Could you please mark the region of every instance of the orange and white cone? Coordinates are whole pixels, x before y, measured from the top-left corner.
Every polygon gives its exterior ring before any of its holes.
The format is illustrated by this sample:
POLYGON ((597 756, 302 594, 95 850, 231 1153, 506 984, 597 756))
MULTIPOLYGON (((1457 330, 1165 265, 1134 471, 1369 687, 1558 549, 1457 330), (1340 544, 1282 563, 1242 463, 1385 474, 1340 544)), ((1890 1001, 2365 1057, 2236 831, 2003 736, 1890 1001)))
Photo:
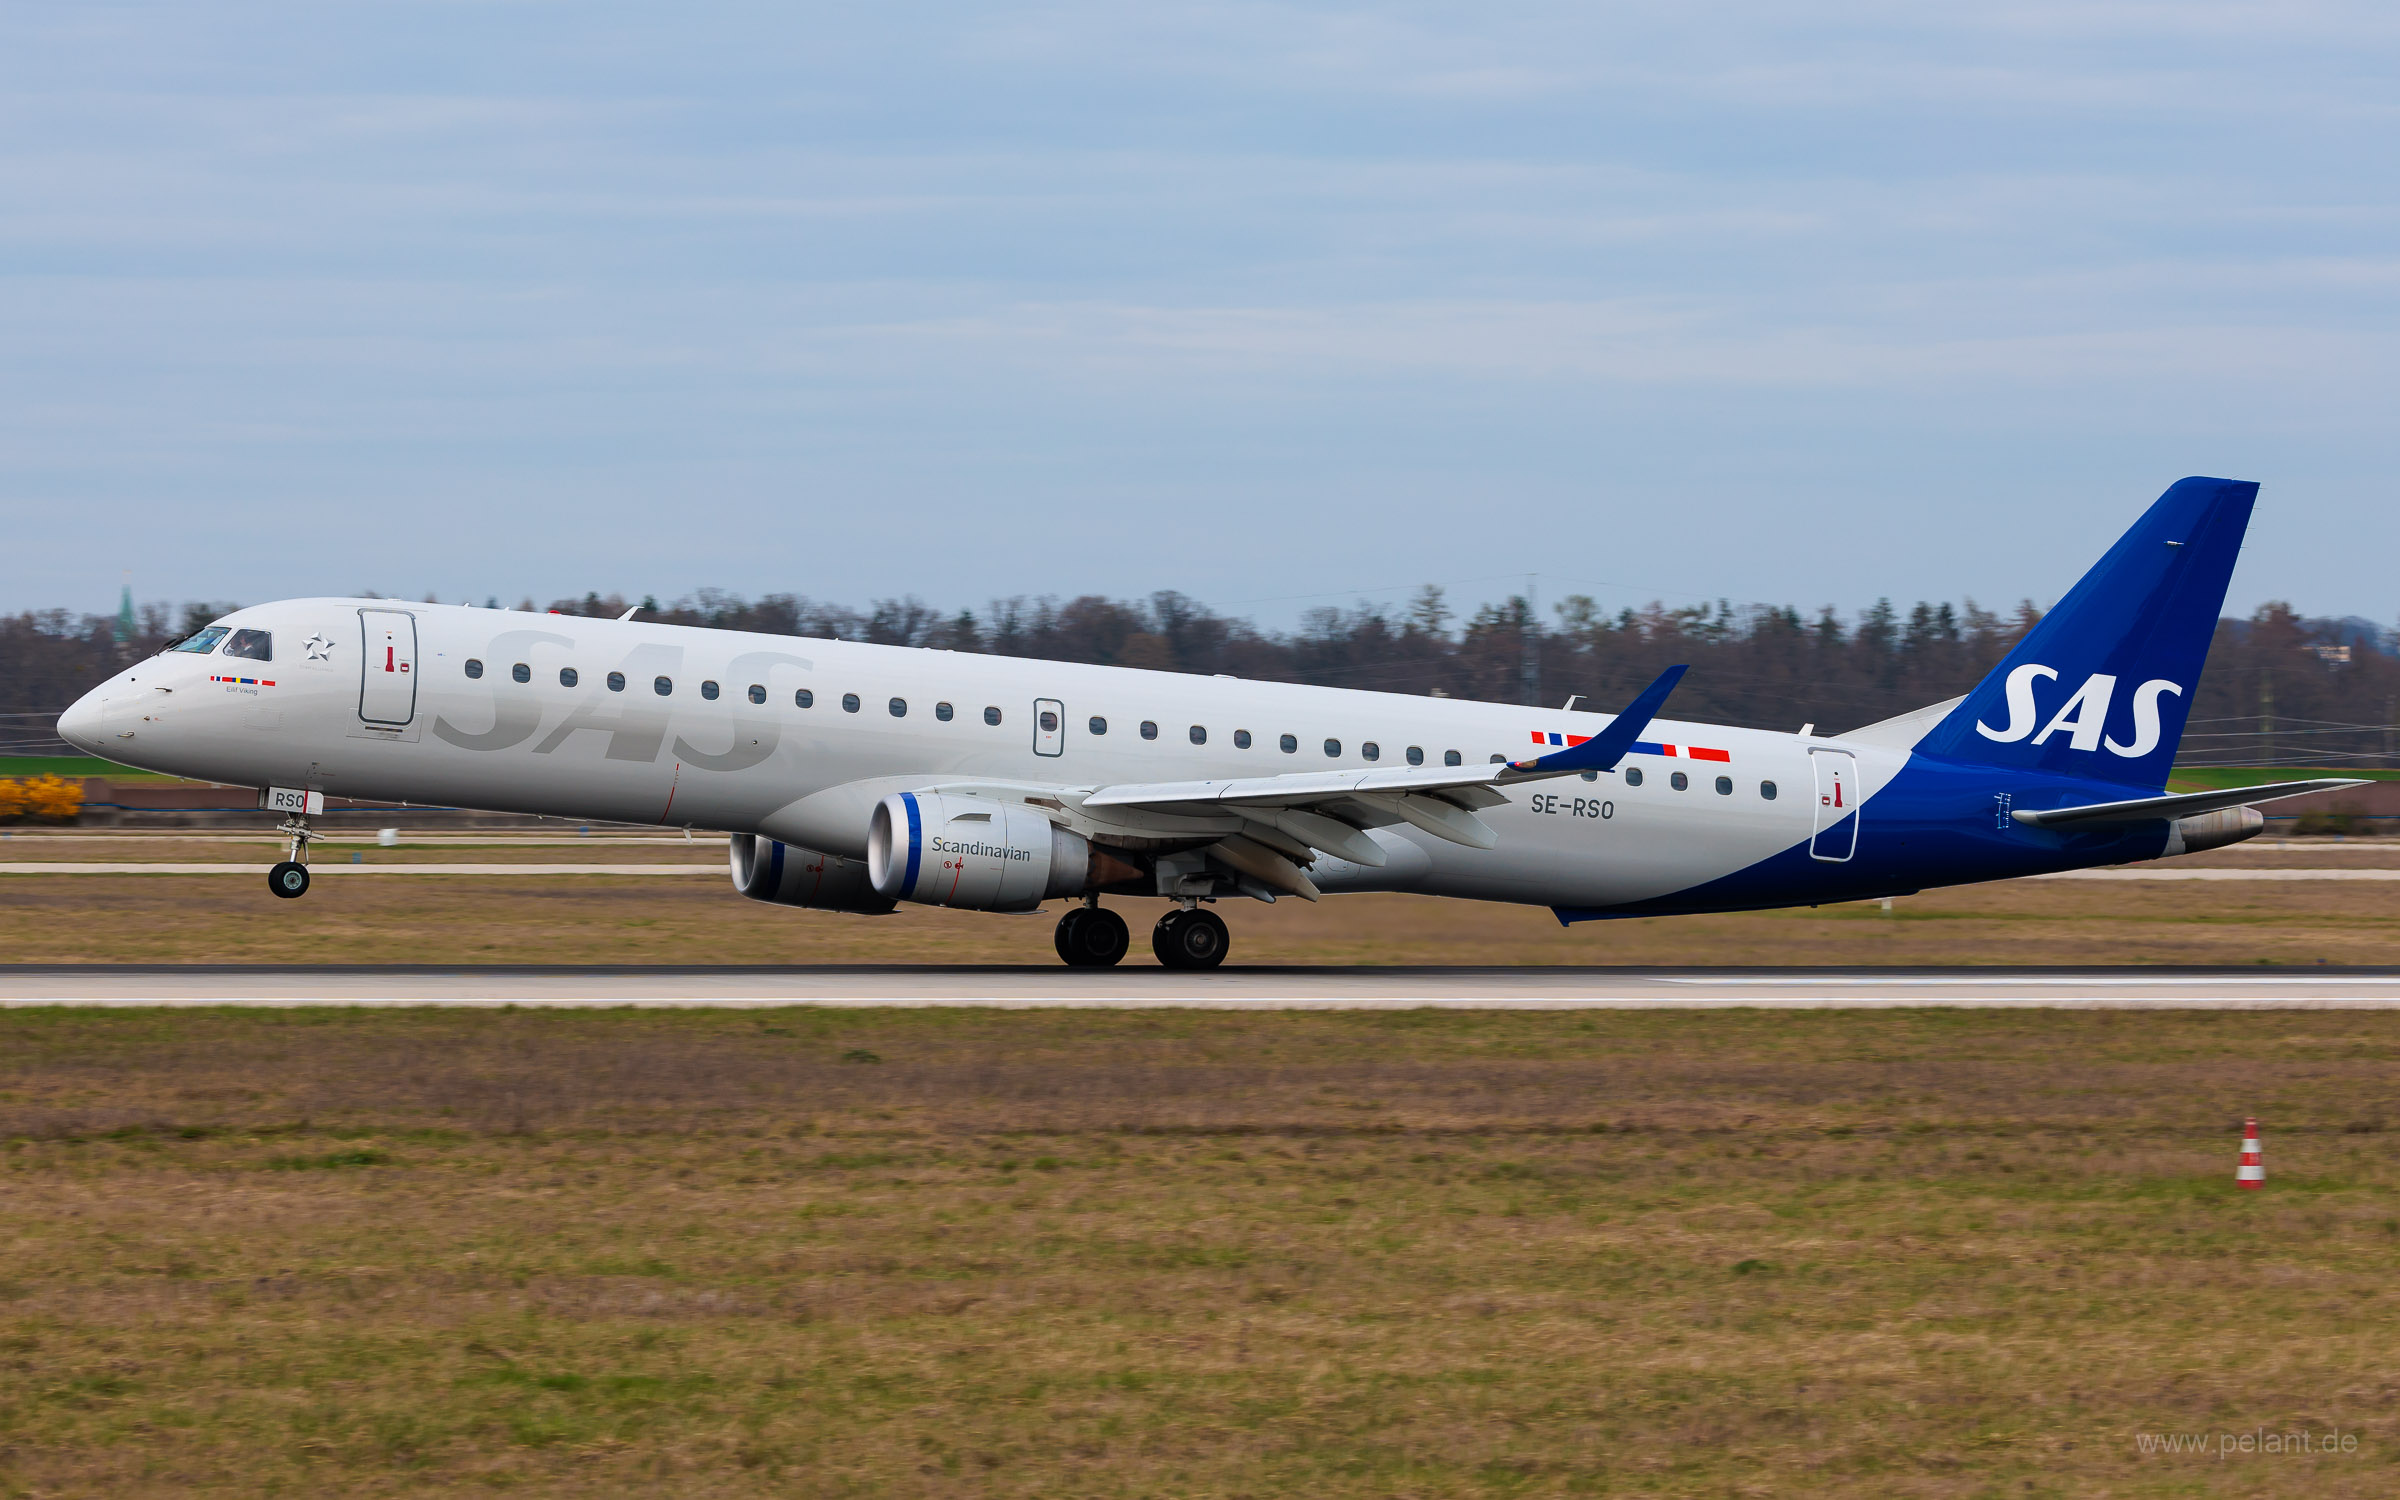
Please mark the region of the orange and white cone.
POLYGON ((2236 1177, 2237 1188, 2248 1190, 2263 1189, 2264 1172, 2259 1129, 2256 1117, 2245 1119, 2244 1134, 2236 1177))

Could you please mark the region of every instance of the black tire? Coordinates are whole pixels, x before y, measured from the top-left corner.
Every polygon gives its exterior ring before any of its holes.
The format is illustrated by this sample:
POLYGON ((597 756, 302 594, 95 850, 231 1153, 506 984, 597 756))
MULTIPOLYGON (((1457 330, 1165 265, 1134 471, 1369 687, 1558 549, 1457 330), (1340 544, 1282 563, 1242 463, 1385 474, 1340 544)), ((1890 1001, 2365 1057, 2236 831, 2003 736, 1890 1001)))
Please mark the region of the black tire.
POLYGON ((1088 910, 1080 905, 1068 909, 1061 917, 1054 930, 1054 948, 1061 961, 1071 966, 1078 966, 1078 938, 1088 916, 1088 910))
POLYGON ((298 898, 308 891, 310 883, 308 867, 295 861, 285 860, 274 865, 268 875, 269 888, 274 895, 288 899, 298 898))
POLYGON ((1068 962, 1087 967, 1110 967, 1119 963, 1127 954, 1130 944, 1130 932, 1123 918, 1111 910, 1096 907, 1086 909, 1084 921, 1075 933, 1076 953, 1068 962))
POLYGON ((1229 931, 1223 921, 1209 910, 1195 909, 1170 911, 1154 928, 1152 938, 1153 950, 1162 966, 1178 969, 1202 969, 1215 967, 1222 963, 1229 948, 1229 931))

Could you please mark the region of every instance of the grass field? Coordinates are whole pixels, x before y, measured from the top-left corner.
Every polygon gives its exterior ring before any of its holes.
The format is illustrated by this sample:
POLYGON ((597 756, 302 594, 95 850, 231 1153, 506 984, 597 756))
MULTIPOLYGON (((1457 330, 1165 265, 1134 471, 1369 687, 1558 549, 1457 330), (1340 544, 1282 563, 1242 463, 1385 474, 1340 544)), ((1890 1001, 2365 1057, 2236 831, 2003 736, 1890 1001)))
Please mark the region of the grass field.
POLYGON ((2176 767, 2167 787, 2172 791, 2201 791, 2321 778, 2342 778, 2380 780, 2400 778, 2400 770, 2323 767, 2238 768, 2234 767, 2176 767))
POLYGON ((79 756, 0 756, 0 777, 29 777, 43 775, 55 775, 72 779, 100 777, 115 781, 171 781, 180 779, 121 765, 97 757, 79 756))
POLYGON ((1321 1013, 9 1011, 0 1030, 0 1488, 11 1494, 1054 1495, 2388 1495, 2400 1486, 2395 1368, 2400 1016, 2350 1013, 1321 1013), (2348 1453, 2145 1455, 2147 1433, 2347 1433, 2348 1453), (2246 1111, 2267 1119, 2269 1191, 2231 1190, 2236 1125, 2246 1111))
MULTIPOLYGON (((851 963, 855 962, 1052 963, 1052 915, 1000 916, 913 907, 875 919, 795 910, 742 900, 722 877, 321 877, 306 899, 282 902, 265 891, 266 848, 195 844, 191 850, 12 839, 0 845, 10 859, 40 847, 70 858, 159 857, 249 859, 252 872, 226 876, 0 876, 0 953, 13 962, 851 963)), ((1888 914, 1872 904, 1559 926, 1547 910, 1394 895, 1224 905, 1238 963, 1587 964, 2400 964, 2399 887, 2387 884, 2115 884, 2015 882, 1902 897, 1888 914)), ((673 845, 593 848, 593 860, 722 860, 721 851, 673 845)), ((1150 964, 1146 933, 1162 902, 1113 902, 1137 929, 1132 964, 1150 964)), ((463 857, 455 849, 361 850, 370 861, 463 857)), ((555 860, 577 851, 537 846, 470 856, 555 860)), ((2381 847, 2352 845, 2359 865, 2394 862, 2381 847)), ((2304 857, 2260 853, 2223 856, 2264 866, 2304 857)))

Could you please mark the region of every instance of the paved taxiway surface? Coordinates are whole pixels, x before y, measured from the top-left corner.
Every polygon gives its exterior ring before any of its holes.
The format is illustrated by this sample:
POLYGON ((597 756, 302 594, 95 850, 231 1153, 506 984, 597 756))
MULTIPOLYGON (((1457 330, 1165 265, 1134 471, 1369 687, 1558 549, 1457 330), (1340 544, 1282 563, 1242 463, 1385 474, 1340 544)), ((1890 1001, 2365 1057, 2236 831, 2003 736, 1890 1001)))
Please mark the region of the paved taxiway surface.
POLYGON ((95 966, 0 966, 0 1005, 306 1005, 743 1006, 1214 1007, 1251 1009, 1881 1007, 1913 1006, 2228 1009, 2400 1009, 2400 970, 1949 969, 1931 970, 1632 969, 1539 967, 1232 967, 1204 973, 1175 973, 1140 965, 1098 972, 1031 966, 824 966, 779 968, 337 967, 95 966))

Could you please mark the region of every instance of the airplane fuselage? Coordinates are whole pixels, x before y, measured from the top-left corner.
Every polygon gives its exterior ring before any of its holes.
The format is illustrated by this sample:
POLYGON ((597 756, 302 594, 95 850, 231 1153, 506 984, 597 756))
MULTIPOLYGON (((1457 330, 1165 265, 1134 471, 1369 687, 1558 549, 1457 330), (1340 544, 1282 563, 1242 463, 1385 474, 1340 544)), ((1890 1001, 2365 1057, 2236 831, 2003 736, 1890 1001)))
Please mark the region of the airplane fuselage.
MULTIPOLYGON (((305 788, 340 796, 752 834, 852 859, 865 856, 872 810, 887 794, 958 785, 1042 802, 1108 841, 1108 819, 1079 816, 1040 792, 1375 767, 1478 765, 1526 757, 1605 727, 1605 714, 621 621, 364 599, 302 599, 243 609, 219 622, 229 632, 263 632, 268 657, 238 657, 171 650, 120 673, 61 723, 75 741, 126 764, 234 784, 305 788)), ((1380 867, 1322 855, 1309 868, 1322 891, 1392 890, 1548 906, 1579 916, 1809 904, 2158 855, 2163 824, 2065 835, 2011 825, 2007 809, 2092 800, 2089 780, 1915 763, 1907 744, 1656 720, 1618 768, 1509 787, 1482 816, 1498 840, 1478 849, 1401 824, 1369 830, 1388 857, 1380 867)), ((1155 827, 1126 834, 1129 848, 1164 848, 1155 827)))

